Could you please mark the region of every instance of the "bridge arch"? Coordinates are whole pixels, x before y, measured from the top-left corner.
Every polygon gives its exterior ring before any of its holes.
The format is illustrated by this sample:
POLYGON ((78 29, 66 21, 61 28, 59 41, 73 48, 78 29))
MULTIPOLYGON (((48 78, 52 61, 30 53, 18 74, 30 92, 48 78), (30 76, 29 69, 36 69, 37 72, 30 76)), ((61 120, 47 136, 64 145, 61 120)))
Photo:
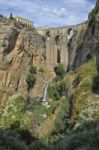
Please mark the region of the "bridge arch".
POLYGON ((57 59, 57 63, 61 63, 61 50, 60 43, 61 35, 57 34, 59 35, 55 35, 55 38, 54 38, 57 49, 56 48, 57 53, 56 51, 57 57, 56 55, 57 59))
POLYGON ((70 40, 75 34, 75 30, 73 28, 69 28, 67 31, 67 39, 70 40))
POLYGON ((61 36, 58 34, 57 36, 56 34, 54 40, 57 45, 59 44, 61 36))
POLYGON ((67 32, 68 35, 74 35, 75 31, 73 28, 69 28, 67 32))

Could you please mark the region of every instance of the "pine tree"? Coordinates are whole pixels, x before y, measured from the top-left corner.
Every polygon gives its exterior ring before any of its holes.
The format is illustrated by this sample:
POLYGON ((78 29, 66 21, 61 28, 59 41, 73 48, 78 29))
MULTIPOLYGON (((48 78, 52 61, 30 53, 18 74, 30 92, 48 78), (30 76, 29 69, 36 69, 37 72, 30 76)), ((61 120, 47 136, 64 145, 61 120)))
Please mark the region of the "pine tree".
POLYGON ((13 16, 11 12, 9 19, 13 20, 13 16))

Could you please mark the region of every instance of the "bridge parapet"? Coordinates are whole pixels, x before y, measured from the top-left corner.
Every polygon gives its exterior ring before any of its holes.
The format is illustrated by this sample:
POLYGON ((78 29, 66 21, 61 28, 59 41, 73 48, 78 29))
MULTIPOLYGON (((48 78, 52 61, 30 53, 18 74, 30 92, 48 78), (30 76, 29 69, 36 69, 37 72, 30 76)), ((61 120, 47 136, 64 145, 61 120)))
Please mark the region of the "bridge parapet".
POLYGON ((33 27, 33 22, 30 20, 20 17, 16 16, 17 17, 14 17, 16 21, 22 24, 27 26, 28 27, 33 27))

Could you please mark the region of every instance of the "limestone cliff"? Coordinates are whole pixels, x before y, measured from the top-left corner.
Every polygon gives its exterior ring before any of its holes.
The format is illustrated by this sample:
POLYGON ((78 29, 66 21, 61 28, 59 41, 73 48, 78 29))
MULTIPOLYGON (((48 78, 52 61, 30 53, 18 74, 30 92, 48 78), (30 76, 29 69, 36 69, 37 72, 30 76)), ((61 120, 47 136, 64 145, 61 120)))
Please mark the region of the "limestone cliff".
MULTIPOLYGON (((39 35, 34 27, 30 28, 26 27, 19 23, 14 20, 12 20, 2 17, 0 19, 0 127, 10 127, 14 123, 19 122, 22 128, 28 128, 32 133, 38 137, 48 139, 48 141, 57 141, 59 137, 63 138, 68 131, 70 127, 76 127, 80 125, 85 121, 90 120, 99 120, 99 72, 98 68, 99 56, 98 52, 99 40, 99 14, 96 10, 97 6, 89 16, 88 22, 74 28, 75 33, 72 37, 67 39, 66 35, 67 35, 68 28, 61 33, 63 35, 62 38, 57 35, 61 30, 52 33, 53 36, 55 33, 56 41, 53 37, 54 42, 52 42, 56 48, 57 40, 63 40, 64 46, 64 50, 68 50, 68 54, 65 58, 65 60, 68 56, 68 73, 60 63, 59 67, 57 71, 57 66, 60 61, 59 61, 50 67, 56 66, 56 77, 54 79, 55 74, 55 73, 48 72, 45 61, 45 44, 46 38, 39 35), (31 66, 35 66, 37 68, 35 85, 29 89, 26 80, 29 73, 31 72, 30 69, 31 66), (49 83, 49 98, 46 106, 39 102, 41 101, 34 100, 37 96, 42 97, 46 84, 51 80, 51 84, 49 83)), ((55 55, 50 55, 53 60, 55 55)), ((48 34, 49 38, 46 41, 49 42, 50 34, 48 34)), ((52 47, 50 53, 54 51, 52 47)), ((65 57, 64 53, 61 54, 65 57)), ((66 66, 67 60, 65 64, 66 66)))
MULTIPOLYGON (((17 93, 21 93, 23 95, 27 95, 27 85, 26 81, 27 75, 29 71, 30 66, 36 66, 38 70, 43 64, 44 67, 44 59, 43 54, 45 51, 44 42, 42 36, 39 35, 34 27, 30 28, 26 27, 23 27, 23 25, 13 20, 8 19, 3 17, 3 19, 1 16, 0 21, 0 90, 3 91, 8 91, 13 94, 17 93)), ((40 73, 37 73, 37 82, 42 83, 42 88, 38 90, 37 89, 36 87, 35 91, 38 93, 35 95, 35 94, 31 88, 30 96, 31 94, 31 96, 36 95, 35 96, 40 95, 41 95, 44 88, 45 88, 45 84, 40 77, 40 73)), ((0 96, 2 93, 3 92, 0 92, 0 96)))
POLYGON ((72 40, 69 46, 69 54, 71 57, 71 59, 69 59, 69 69, 74 69, 78 67, 82 64, 83 64, 92 58, 94 54, 96 56, 97 64, 98 66, 99 58, 98 50, 99 44, 99 13, 98 0, 95 8, 96 9, 92 9, 94 10, 89 14, 89 18, 86 28, 82 31, 81 32, 78 37, 76 34, 75 36, 72 40), (76 49, 75 46, 75 42, 76 44, 76 49), (72 56, 73 54, 73 58, 72 56))

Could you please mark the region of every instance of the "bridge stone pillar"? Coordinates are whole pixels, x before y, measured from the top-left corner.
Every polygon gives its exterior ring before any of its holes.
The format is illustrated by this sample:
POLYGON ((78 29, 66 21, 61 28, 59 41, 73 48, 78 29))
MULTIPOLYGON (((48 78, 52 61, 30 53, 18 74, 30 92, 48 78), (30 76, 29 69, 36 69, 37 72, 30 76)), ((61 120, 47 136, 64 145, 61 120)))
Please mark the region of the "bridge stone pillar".
POLYGON ((51 49, 51 40, 49 39, 47 39, 46 46, 46 65, 49 67, 51 60, 51 51, 50 53, 51 49))
POLYGON ((61 63, 63 63, 67 68, 68 64, 68 51, 67 38, 67 33, 66 29, 63 29, 63 34, 62 45, 61 58, 61 63))

